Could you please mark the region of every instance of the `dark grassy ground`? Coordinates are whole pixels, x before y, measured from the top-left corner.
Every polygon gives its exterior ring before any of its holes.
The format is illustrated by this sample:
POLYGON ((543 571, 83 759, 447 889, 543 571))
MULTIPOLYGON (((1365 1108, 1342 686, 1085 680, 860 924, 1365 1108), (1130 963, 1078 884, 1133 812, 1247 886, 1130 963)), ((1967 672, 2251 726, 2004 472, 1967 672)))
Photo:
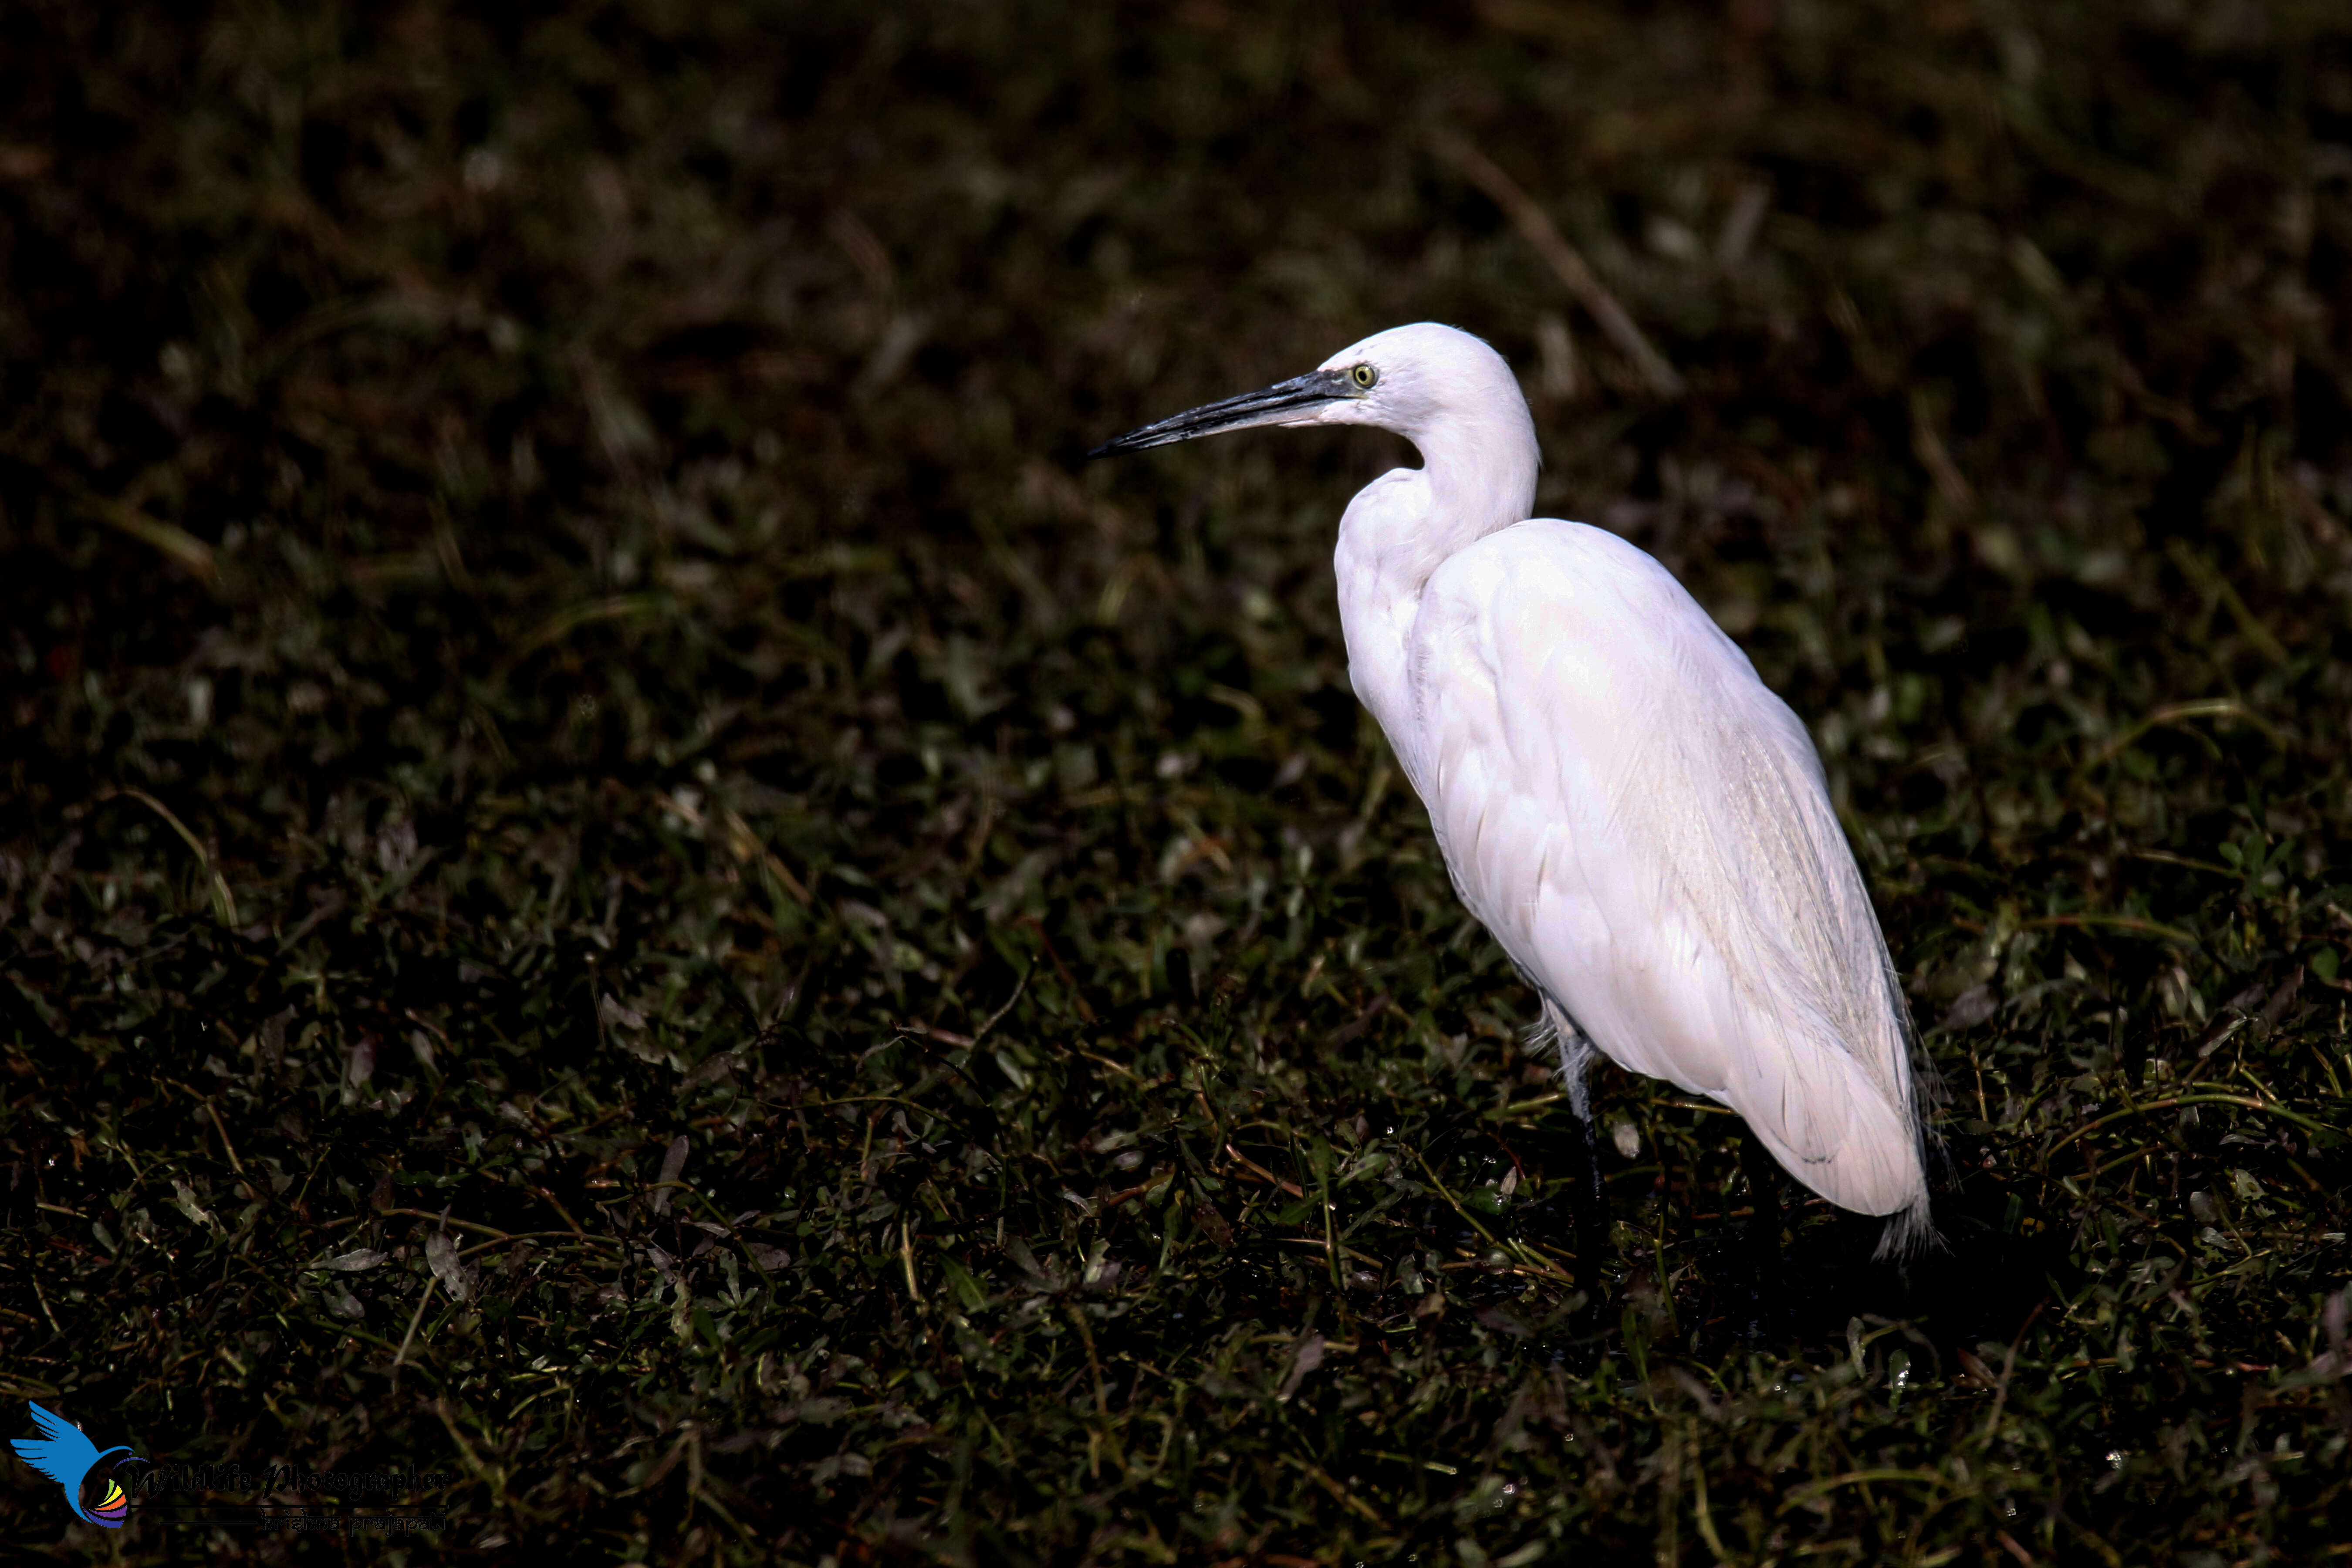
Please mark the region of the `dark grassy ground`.
POLYGON ((359 1543, 80 1527, 13 1457, 0 1510, 9 1550, 59 1560, 1361 1562, 2315 1563, 2346 1554, 2347 1001, 2352 1001, 2352 27, 2339 5, 1738 5, 1629 16, 1533 0, 1381 23, 1351 7, 579 6, 501 30, 457 7, 69 6, 0 10, 0 1383, 152 1458, 456 1470, 446 1532, 359 1543), (1668 562, 1814 728, 1946 1090, 1948 1252, 1897 1278, 1819 1205, 1791 1210, 1788 1321, 1746 1340, 1730 1122, 1647 1080, 1601 1079, 1621 1272, 1574 1257, 1564 1112, 1518 1036, 1528 995, 1452 900, 1423 818, 1346 687, 1327 557, 1345 495, 1402 452, 1377 436, 1251 435, 1090 470, 1074 454, 1140 420, 1298 371, 1371 329, 1433 316, 1488 334, 1522 371, 1546 445, 1545 509, 1612 526, 1668 562), (1643 376, 1442 141, 1489 155, 1585 256, 1685 383, 1643 376))

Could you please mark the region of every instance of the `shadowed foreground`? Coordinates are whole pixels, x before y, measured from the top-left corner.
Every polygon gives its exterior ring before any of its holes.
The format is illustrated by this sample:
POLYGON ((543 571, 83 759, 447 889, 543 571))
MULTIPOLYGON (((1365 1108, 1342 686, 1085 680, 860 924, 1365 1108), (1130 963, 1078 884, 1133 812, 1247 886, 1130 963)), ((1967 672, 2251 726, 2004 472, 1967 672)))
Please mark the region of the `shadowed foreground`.
MULTIPOLYGON (((2352 35, 2333 9, 1738 5, 1640 19, 1527 0, 1413 25, 1200 1, 1177 10, 585 6, 501 32, 459 10, 17 8, 0 29, 0 1386, 157 1460, 455 1472, 437 1537, 212 1534, 133 1507, 119 1560, 1400 1562, 2315 1563, 2343 1554, 2352 750, 2352 35), (1379 436, 1244 436, 1088 469, 1075 455, 1141 420, 1298 372, 1369 330, 1427 318, 1487 335, 1521 373, 1546 449, 1541 509, 1612 527, 1667 563, 1812 726, 1944 1089, 1946 1250, 1898 1276, 1822 1205, 1750 1187, 1730 1119, 1614 1072, 1595 1083, 1619 1272, 1600 1279, 1571 1221, 1572 1124, 1522 1035, 1531 997, 1453 899, 1424 820, 1346 685, 1328 556, 1346 495, 1401 453, 1379 436), (1788 1205, 1782 1285, 1760 1301, 1746 1226, 1759 1198, 1788 1205)), ((11 1458, 0 1525, 25 1550, 79 1563, 101 1542, 11 1458)))

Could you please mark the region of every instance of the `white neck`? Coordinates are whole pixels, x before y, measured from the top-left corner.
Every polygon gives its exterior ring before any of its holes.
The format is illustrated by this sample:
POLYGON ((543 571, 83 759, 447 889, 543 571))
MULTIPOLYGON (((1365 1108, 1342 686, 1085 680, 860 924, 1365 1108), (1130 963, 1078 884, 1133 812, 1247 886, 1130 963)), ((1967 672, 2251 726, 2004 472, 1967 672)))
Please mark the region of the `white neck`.
MULTIPOLYGON (((1380 596, 1391 601, 1415 602, 1427 580, 1444 561, 1478 539, 1526 519, 1532 509, 1539 454, 1532 422, 1514 388, 1506 416, 1467 420, 1442 413, 1416 428, 1400 431, 1419 448, 1424 466, 1412 475, 1419 504, 1401 506, 1402 495, 1377 508, 1350 507, 1342 525, 1343 545, 1350 531, 1362 534, 1380 581, 1380 596)), ((1391 474, 1377 484, 1384 488, 1399 475, 1391 474)))
POLYGON ((1433 565, 1476 540, 1530 516, 1540 458, 1537 438, 1525 404, 1514 395, 1507 417, 1466 421, 1444 416, 1408 435, 1422 453, 1431 504, 1426 524, 1431 544, 1439 552, 1433 565))
POLYGON ((1539 452, 1524 404, 1515 395, 1509 400, 1514 418, 1470 422, 1439 416, 1419 429, 1403 431, 1423 456, 1423 468, 1393 470, 1354 497, 1342 521, 1335 558, 1340 611, 1354 689, 1386 731, 1418 789, 1418 761, 1409 751, 1411 698, 1407 651, 1423 590, 1444 562, 1477 540, 1526 519, 1532 507, 1539 452))

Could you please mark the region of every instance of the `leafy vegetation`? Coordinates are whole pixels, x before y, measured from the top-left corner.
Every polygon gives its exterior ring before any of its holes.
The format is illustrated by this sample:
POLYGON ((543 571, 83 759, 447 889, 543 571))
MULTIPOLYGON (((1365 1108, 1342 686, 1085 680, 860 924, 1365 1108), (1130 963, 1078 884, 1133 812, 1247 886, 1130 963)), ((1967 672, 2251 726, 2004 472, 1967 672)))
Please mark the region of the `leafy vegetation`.
POLYGON ((2352 937, 2352 27, 2333 5, 1589 5, 1496 0, 1451 18, 1309 6, 666 5, 282 7, 17 6, 0 21, 0 1384, 156 1458, 458 1471, 440 1535, 287 1539, 134 1521, 101 1541, 13 1463, 0 1513, 16 1550, 58 1559, 833 1563, 2317 1563, 2346 1553, 2347 1032, 2352 937), (1090 469, 1075 454, 1141 420, 1297 372, 1370 330, 1428 317, 1481 331, 1522 369, 1547 449, 1544 509, 1612 527, 1666 561, 1813 727, 1944 1085, 1944 1250, 1901 1274, 1791 1188, 1785 1284, 1762 1317, 1729 1119, 1619 1073, 1597 1083, 1618 1260, 1576 1257, 1566 1124, 1510 967, 1454 903, 1422 815, 1349 692, 1327 562, 1345 495, 1402 452, 1376 434, 1244 436, 1090 469), (1594 313, 1605 291, 1657 357, 1594 313))

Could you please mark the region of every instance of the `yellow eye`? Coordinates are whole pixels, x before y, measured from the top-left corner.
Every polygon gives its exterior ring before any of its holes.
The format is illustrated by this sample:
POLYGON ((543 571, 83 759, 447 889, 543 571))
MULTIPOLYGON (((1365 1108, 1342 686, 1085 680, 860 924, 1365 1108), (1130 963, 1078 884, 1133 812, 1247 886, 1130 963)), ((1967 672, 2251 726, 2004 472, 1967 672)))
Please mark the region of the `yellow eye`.
POLYGON ((1378 369, 1368 363, 1360 363, 1350 371, 1351 379, 1359 388, 1368 390, 1375 384, 1378 379, 1378 369))

